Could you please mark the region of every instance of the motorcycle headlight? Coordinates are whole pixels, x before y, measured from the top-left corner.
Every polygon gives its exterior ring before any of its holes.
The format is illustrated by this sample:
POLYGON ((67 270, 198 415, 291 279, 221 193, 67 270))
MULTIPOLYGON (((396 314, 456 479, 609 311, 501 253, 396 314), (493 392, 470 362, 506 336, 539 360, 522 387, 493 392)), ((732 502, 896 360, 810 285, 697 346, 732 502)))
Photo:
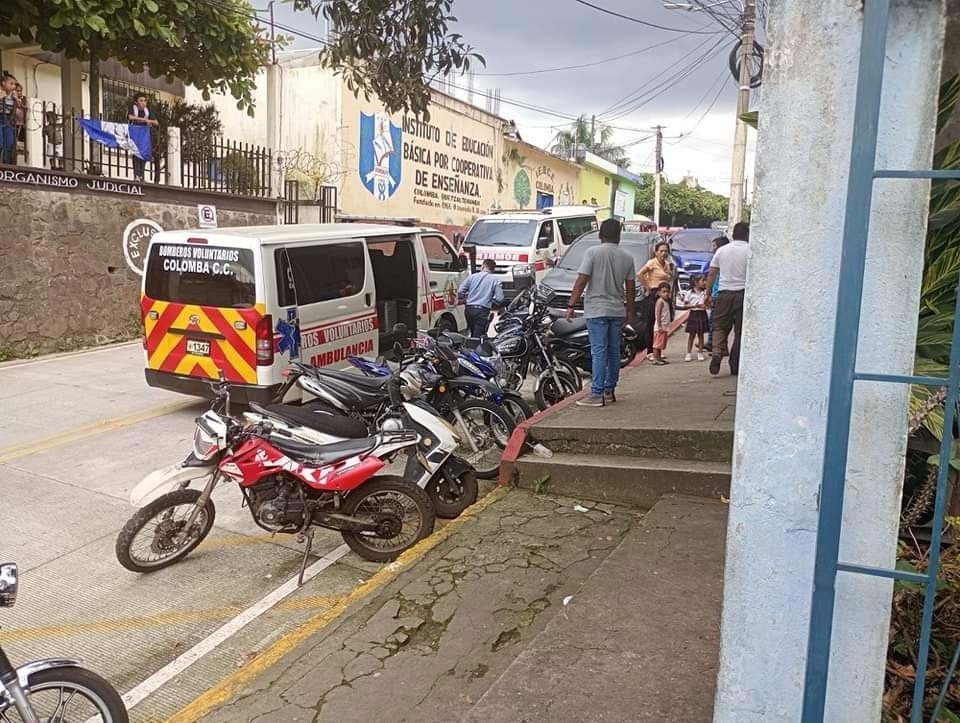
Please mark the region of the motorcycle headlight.
POLYGON ((197 422, 194 435, 193 446, 194 455, 201 460, 208 460, 215 456, 219 450, 219 438, 215 431, 208 427, 203 418, 199 418, 197 422))

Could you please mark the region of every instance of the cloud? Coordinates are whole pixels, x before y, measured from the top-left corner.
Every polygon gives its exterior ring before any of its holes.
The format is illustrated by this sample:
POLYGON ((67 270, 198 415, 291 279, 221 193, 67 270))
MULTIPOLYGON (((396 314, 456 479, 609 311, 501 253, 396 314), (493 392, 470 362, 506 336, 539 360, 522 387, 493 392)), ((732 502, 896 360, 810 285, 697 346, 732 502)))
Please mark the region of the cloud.
MULTIPOLYGON (((649 128, 657 124, 666 126, 664 152, 667 177, 678 179, 689 173, 710 189, 728 195, 737 87, 727 68, 727 57, 735 39, 729 33, 687 34, 654 29, 601 13, 571 0, 536 2, 520 0, 455 0, 453 13, 458 19, 455 30, 486 59, 486 67, 476 67, 474 103, 485 108, 487 100, 478 93, 501 89, 500 115, 516 121, 525 140, 547 147, 556 131, 578 115, 597 116, 598 121, 615 127, 615 141, 628 147, 634 171, 652 171, 654 146, 649 128), (556 72, 518 75, 501 75, 589 63, 631 52, 632 56, 584 68, 556 72), (523 108, 515 102, 538 109, 523 108)), ((655 0, 590 0, 596 5, 664 26, 703 31, 722 30, 704 14, 664 10, 655 0)), ((311 16, 277 4, 277 21, 313 35, 323 35, 322 26, 311 16)), ((300 38, 292 47, 313 47, 317 43, 300 38)), ((469 81, 459 76, 453 82, 465 88, 469 81)), ((748 156, 748 178, 753 162, 752 149, 748 156)))

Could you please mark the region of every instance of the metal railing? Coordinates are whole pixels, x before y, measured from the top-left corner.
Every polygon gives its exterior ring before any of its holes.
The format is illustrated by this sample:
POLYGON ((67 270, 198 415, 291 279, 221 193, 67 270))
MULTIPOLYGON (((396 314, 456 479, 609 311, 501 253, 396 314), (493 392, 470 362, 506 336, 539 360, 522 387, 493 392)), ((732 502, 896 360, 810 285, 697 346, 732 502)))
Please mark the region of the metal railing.
POLYGON ((183 148, 190 150, 181 154, 182 183, 185 188, 217 191, 227 193, 252 196, 270 197, 272 189, 273 158, 270 149, 261 146, 233 141, 219 137, 197 144, 187 128, 182 128, 183 148))
MULTIPOLYGON (((82 118, 102 119, 103 115, 89 116, 82 111, 62 109, 53 103, 45 101, 39 104, 39 119, 34 112, 31 123, 40 125, 43 138, 42 166, 46 168, 72 171, 88 175, 113 179, 134 180, 140 170, 139 159, 132 153, 124 149, 110 148, 89 139, 78 121, 82 118)), ((144 180, 156 183, 163 182, 162 163, 157 162, 164 148, 155 131, 151 131, 154 160, 143 162, 142 173, 144 180)))

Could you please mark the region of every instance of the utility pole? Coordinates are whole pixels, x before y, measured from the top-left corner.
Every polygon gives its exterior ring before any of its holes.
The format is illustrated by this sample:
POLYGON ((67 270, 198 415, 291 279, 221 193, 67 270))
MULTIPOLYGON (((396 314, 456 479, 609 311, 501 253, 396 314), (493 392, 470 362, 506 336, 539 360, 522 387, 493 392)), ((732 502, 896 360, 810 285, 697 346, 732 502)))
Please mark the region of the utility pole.
POLYGON ((655 125, 656 137, 654 185, 654 202, 653 221, 659 229, 660 223, 661 178, 663 169, 662 144, 663 137, 662 132, 663 126, 655 125))
POLYGON ((737 104, 728 219, 730 227, 742 220, 744 207, 747 125, 741 120, 741 116, 749 111, 751 78, 750 61, 753 55, 756 8, 756 0, 744 0, 739 75, 739 91, 737 104))
POLYGON ((595 135, 596 115, 592 115, 591 120, 591 132, 590 141, 587 150, 591 152, 595 146, 595 135))

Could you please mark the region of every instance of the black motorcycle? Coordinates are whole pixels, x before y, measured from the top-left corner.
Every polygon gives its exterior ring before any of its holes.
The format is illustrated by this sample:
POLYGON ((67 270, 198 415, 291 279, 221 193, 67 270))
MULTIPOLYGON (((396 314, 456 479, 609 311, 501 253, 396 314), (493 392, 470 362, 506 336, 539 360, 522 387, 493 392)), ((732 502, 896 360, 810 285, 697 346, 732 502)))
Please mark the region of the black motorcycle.
MULTIPOLYGON (((126 709, 118 692, 103 678, 79 666, 79 661, 66 658, 53 658, 34 661, 15 669, 0 645, 0 721, 22 720, 26 722, 63 723, 67 721, 101 721, 105 723, 127 723, 129 719, 126 709)), ((16 599, 18 587, 18 571, 15 563, 0 564, 0 607, 11 607, 16 599)))
MULTIPOLYGON (((560 359, 588 373, 592 371, 592 355, 586 321, 583 317, 569 321, 563 318, 555 320, 550 326, 547 343, 552 352, 560 359)), ((634 328, 625 324, 621 335, 620 354, 620 367, 623 368, 633 361, 638 352, 639 337, 634 328)))

